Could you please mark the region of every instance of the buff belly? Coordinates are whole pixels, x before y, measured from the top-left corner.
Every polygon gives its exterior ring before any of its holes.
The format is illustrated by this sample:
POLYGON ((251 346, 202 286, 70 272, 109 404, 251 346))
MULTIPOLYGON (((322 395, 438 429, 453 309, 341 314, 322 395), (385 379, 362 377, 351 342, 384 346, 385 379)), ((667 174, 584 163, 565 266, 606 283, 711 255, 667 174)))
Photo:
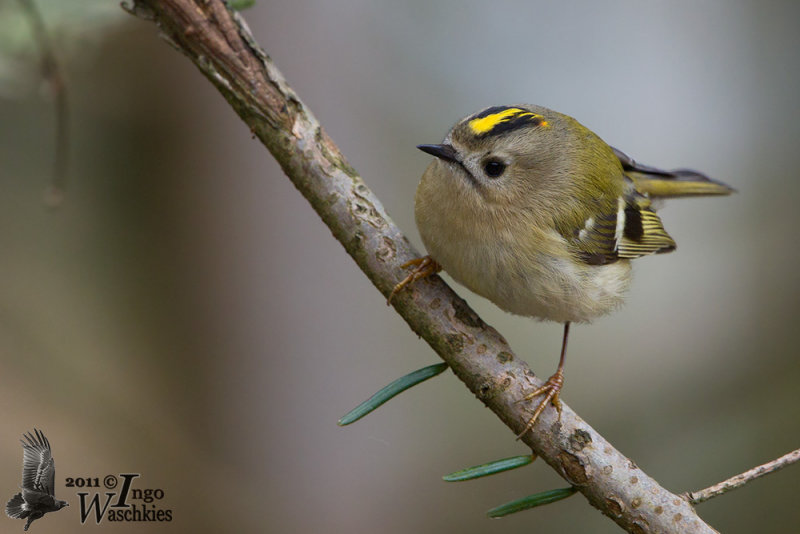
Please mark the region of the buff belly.
POLYGON ((628 260, 621 260, 611 264, 600 266, 582 265, 563 259, 540 255, 533 261, 523 262, 495 246, 482 250, 475 248, 469 253, 454 258, 447 250, 425 244, 431 255, 455 280, 474 292, 490 300, 502 309, 515 314, 560 322, 587 322, 613 311, 622 305, 631 279, 631 268, 628 260))
POLYGON ((587 322, 613 311, 622 305, 631 281, 631 268, 629 260, 621 260, 605 265, 589 265, 560 256, 558 252, 564 250, 563 239, 552 230, 536 238, 525 240, 526 246, 520 247, 522 241, 502 232, 464 232, 464 225, 437 216, 435 223, 426 217, 420 218, 418 212, 418 227, 427 251, 451 277, 472 291, 490 300, 502 309, 515 314, 560 322, 587 322))

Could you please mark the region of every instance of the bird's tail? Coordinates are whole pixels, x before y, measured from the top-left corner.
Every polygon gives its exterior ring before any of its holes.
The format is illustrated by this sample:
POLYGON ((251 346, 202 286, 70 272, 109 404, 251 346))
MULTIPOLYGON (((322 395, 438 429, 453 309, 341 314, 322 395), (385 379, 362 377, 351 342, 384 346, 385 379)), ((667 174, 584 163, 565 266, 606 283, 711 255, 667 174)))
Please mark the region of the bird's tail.
POLYGON ((668 198, 692 196, 704 196, 727 195, 733 193, 735 189, 702 173, 688 169, 665 170, 638 163, 628 156, 617 149, 613 149, 620 161, 626 176, 631 179, 637 191, 651 198, 668 198))
POLYGON ((670 198, 692 196, 705 196, 728 195, 736 191, 722 182, 713 180, 698 172, 686 169, 671 171, 669 176, 651 174, 636 172, 630 172, 626 173, 634 183, 635 187, 639 192, 647 195, 651 198, 670 198))
POLYGON ((28 515, 28 511, 23 508, 25 502, 23 498, 21 493, 16 493, 8 502, 6 506, 6 513, 10 518, 14 518, 23 519, 28 515))

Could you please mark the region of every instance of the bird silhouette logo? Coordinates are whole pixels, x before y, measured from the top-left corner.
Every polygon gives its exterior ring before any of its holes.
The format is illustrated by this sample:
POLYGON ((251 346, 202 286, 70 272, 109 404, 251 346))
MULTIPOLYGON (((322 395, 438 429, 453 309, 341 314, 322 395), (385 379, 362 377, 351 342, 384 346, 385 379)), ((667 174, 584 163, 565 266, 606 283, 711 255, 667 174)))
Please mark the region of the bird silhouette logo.
POLYGON ((6 506, 6 513, 10 518, 28 519, 23 530, 27 531, 33 521, 42 517, 49 512, 57 511, 69 504, 65 501, 56 499, 54 494, 55 476, 55 468, 49 441, 40 430, 34 429, 34 433, 25 433, 21 441, 23 449, 23 463, 21 492, 14 495, 8 502, 6 506))

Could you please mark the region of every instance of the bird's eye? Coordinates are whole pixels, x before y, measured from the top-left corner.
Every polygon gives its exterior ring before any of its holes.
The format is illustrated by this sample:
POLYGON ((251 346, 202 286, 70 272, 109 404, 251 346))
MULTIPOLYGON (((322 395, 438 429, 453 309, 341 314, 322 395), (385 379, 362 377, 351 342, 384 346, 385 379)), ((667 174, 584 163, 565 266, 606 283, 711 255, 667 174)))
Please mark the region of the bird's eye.
POLYGON ((500 161, 491 160, 484 163, 483 169, 487 176, 491 178, 496 178, 502 175, 506 169, 506 165, 500 161))

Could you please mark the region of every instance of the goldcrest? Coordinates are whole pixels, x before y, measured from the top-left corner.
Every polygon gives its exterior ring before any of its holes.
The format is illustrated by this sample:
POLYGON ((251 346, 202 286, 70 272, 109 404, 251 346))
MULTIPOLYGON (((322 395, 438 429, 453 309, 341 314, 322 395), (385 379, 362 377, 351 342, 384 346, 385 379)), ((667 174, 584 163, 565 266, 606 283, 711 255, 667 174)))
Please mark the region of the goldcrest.
POLYGON ((666 171, 641 164, 609 145, 571 117, 540 106, 518 105, 486 108, 457 122, 441 144, 417 146, 435 157, 422 176, 415 197, 415 219, 429 256, 412 262, 418 268, 396 287, 393 295, 410 282, 443 269, 458 282, 511 313, 565 323, 562 353, 557 373, 524 399, 544 395, 523 433, 529 431, 548 402, 560 409, 558 396, 563 383, 563 368, 570 322, 588 322, 621 306, 631 281, 630 259, 674 250, 676 246, 650 202, 656 198, 730 194, 733 189, 698 172, 686 169, 666 171))

